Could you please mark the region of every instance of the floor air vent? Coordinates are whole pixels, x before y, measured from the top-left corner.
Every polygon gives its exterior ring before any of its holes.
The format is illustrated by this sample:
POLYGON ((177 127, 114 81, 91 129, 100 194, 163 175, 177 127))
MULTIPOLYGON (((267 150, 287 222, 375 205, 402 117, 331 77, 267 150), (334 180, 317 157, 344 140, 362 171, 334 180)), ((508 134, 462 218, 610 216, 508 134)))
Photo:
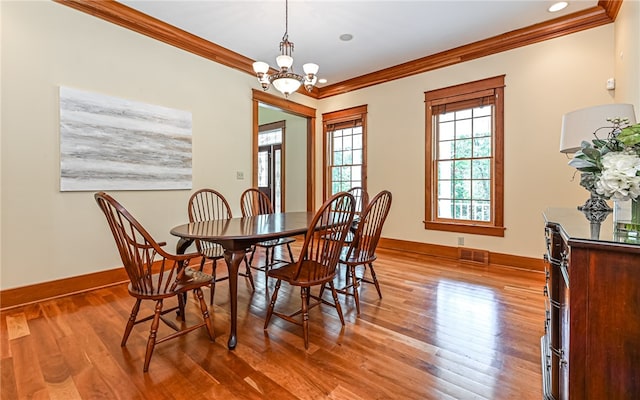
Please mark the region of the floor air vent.
POLYGON ((458 258, 460 261, 471 262, 486 265, 488 265, 489 261, 489 252, 485 250, 481 250, 461 247, 458 247, 458 258))

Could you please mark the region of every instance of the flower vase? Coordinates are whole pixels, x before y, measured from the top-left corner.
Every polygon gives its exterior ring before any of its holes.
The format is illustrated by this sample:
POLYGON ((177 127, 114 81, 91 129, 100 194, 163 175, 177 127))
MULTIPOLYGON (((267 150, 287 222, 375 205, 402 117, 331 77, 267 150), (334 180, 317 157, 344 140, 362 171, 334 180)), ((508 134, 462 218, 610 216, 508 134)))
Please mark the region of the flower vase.
POLYGON ((631 211, 630 222, 636 227, 636 231, 639 229, 637 229, 640 224, 640 199, 632 199, 631 202, 631 211))
POLYGON ((614 217, 615 231, 618 236, 622 238, 629 238, 640 239, 640 199, 633 199, 629 201, 616 201, 614 205, 614 217))

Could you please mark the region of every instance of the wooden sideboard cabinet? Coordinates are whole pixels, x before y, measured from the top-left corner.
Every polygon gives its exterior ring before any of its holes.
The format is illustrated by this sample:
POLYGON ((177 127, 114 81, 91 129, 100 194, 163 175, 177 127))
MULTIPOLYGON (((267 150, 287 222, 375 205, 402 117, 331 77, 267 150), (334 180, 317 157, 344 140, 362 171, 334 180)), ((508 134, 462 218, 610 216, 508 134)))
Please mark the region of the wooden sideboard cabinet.
POLYGON ((547 209, 544 214, 547 251, 545 255, 546 283, 544 289, 546 309, 545 334, 541 339, 543 394, 545 399, 597 400, 640 399, 640 240, 625 237, 621 238, 615 234, 611 215, 601 224, 599 233, 593 233, 584 215, 577 209, 547 209))

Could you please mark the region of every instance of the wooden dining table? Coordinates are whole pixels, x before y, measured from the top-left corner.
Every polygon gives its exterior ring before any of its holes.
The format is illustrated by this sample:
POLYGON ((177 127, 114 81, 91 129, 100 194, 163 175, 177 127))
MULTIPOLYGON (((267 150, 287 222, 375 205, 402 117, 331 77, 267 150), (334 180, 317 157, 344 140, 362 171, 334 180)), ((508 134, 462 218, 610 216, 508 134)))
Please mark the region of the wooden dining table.
POLYGON ((237 344, 237 308, 238 304, 237 291, 237 280, 239 267, 246 254, 247 249, 258 242, 292 236, 306 233, 316 213, 303 211, 304 212, 289 212, 259 215, 255 216, 197 222, 189 223, 177 226, 171 229, 170 233, 180 238, 176 250, 178 254, 184 254, 189 246, 196 240, 208 241, 220 244, 224 249, 224 258, 228 268, 230 305, 230 333, 228 341, 228 349, 233 350, 237 344))

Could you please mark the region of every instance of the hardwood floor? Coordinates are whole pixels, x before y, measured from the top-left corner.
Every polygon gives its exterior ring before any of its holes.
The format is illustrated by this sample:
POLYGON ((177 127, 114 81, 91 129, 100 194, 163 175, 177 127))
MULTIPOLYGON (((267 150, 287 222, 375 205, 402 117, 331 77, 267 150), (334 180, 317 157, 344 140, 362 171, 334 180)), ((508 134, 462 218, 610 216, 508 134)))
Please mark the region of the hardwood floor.
MULTIPOLYGON (((493 266, 474 266, 420 255, 380 249, 376 269, 384 298, 379 300, 374 286, 365 284, 361 289, 361 316, 357 318, 352 297, 340 296, 346 321, 343 329, 333 307, 316 307, 310 311, 310 348, 305 352, 301 328, 274 317, 267 331, 262 331, 267 304, 264 273, 255 271, 256 291, 251 293, 248 281, 239 277, 238 346, 234 351, 227 350, 228 326, 228 282, 217 284, 215 303, 211 308, 216 337, 211 343, 203 329, 157 346, 147 375, 142 370, 149 324, 135 326, 126 347, 120 347, 120 340, 133 302, 124 284, 12 309, 1 313, 1 399, 350 399, 541 399, 540 338, 544 331, 544 273, 493 266)), ((299 308, 300 294, 283 284, 278 304, 293 310, 299 308)), ((196 322, 200 314, 191 295, 187 308, 187 321, 196 322)), ((153 310, 148 303, 141 312, 153 310)))

